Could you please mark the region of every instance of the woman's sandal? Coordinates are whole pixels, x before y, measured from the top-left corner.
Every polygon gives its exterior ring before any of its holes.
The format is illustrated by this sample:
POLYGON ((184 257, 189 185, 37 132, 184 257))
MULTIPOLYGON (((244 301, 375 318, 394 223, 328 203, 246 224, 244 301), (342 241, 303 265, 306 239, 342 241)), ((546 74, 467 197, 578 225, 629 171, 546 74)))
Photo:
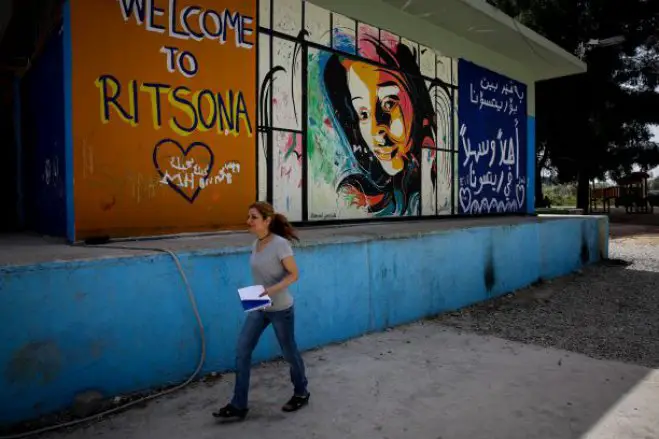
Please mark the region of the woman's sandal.
POLYGON ((296 396, 294 395, 281 409, 285 412, 293 412, 298 410, 308 404, 310 396, 309 392, 305 397, 296 396))
POLYGON ((230 404, 228 404, 222 408, 218 411, 211 413, 216 418, 220 418, 225 420, 229 420, 233 419, 238 420, 244 420, 249 410, 250 409, 239 409, 230 404))

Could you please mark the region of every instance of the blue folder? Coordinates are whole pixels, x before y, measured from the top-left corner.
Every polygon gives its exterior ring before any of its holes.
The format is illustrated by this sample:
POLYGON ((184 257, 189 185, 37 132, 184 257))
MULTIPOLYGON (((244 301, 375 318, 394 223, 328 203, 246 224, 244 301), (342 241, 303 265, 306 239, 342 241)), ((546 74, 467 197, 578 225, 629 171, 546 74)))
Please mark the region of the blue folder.
POLYGON ((266 308, 272 305, 270 300, 242 300, 241 302, 245 312, 255 311, 266 308))
POLYGON ((263 286, 259 285, 242 288, 238 290, 242 306, 245 312, 250 312, 259 310, 270 307, 272 303, 271 298, 267 296, 260 296, 264 291, 263 286))

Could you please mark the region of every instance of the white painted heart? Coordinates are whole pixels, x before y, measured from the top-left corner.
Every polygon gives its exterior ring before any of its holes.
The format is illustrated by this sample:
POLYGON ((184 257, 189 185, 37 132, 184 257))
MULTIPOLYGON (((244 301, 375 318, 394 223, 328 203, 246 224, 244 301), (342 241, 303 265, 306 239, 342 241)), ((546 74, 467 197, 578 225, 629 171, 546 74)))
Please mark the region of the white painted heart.
POLYGON ((471 191, 469 188, 463 188, 465 187, 459 189, 459 195, 460 203, 464 213, 469 213, 469 212, 471 205, 472 196, 471 191))
POLYGON ((525 194, 525 187, 524 183, 518 183, 516 189, 516 198, 518 203, 518 207, 521 208, 524 204, 526 192, 525 194))

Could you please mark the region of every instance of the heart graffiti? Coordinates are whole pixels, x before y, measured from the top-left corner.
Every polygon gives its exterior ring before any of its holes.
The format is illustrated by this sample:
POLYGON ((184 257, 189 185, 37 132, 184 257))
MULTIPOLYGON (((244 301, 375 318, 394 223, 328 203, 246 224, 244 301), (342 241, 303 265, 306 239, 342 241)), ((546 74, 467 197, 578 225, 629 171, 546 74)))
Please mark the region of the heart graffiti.
POLYGON ((471 191, 467 188, 462 187, 459 191, 459 198, 461 206, 463 210, 463 212, 468 213, 470 209, 471 205, 472 197, 471 191))
POLYGON ((524 183, 521 182, 517 184, 516 191, 516 197, 519 208, 523 206, 525 199, 525 187, 524 183))
POLYGON ((195 201, 204 186, 196 180, 198 176, 202 180, 209 177, 214 165, 214 155, 209 146, 201 142, 194 142, 185 148, 178 142, 172 139, 163 139, 155 145, 153 153, 153 163, 163 183, 165 183, 191 204, 195 201), (167 158, 167 166, 162 162, 167 158), (198 162, 209 163, 204 166, 198 162), (206 160, 195 160, 199 158, 206 160))

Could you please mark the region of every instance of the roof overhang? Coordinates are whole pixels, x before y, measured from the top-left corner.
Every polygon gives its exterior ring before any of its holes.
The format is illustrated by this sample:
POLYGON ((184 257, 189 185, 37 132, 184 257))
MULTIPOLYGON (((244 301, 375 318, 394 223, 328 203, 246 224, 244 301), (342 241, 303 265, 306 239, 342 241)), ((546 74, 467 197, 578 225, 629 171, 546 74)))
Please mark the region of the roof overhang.
POLYGON ((587 70, 586 64, 577 57, 512 18, 483 0, 382 0, 408 14, 416 16, 504 56, 525 64, 531 71, 531 75, 537 80, 547 79, 583 73, 587 70))
POLYGON ((588 67, 580 59, 482 0, 309 0, 328 9, 391 31, 439 50, 445 55, 455 58, 464 58, 508 74, 522 72, 526 81, 537 81, 584 73, 588 67), (491 55, 482 54, 489 51, 491 55))

